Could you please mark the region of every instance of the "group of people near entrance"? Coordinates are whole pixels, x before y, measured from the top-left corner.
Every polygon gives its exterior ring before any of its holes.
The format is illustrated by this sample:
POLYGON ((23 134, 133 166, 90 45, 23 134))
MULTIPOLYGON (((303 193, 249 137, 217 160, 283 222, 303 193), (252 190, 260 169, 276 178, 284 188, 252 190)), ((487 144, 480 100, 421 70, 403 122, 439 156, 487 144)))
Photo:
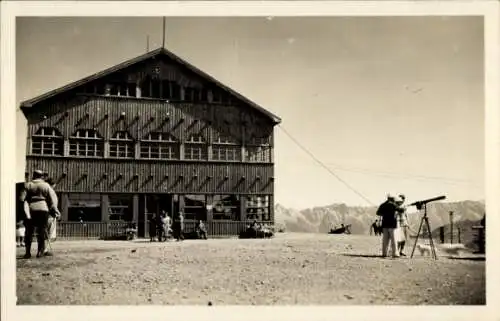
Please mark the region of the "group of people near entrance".
MULTIPOLYGON (((159 215, 155 215, 149 219, 149 231, 150 241, 153 242, 156 237, 159 242, 163 242, 167 240, 171 236, 178 241, 182 241, 185 237, 184 228, 184 216, 182 211, 180 211, 175 215, 173 219, 163 209, 159 215)), ((201 239, 207 239, 207 231, 205 225, 202 220, 199 220, 195 228, 196 238, 201 239)))
POLYGON ((409 225, 405 205, 404 206, 405 198, 403 194, 396 196, 389 194, 386 201, 380 205, 376 213, 380 217, 381 223, 380 225, 382 229, 382 256, 387 257, 390 242, 391 246, 391 254, 394 259, 401 256, 405 256, 404 251, 405 245, 408 238, 409 225))
POLYGON ((35 170, 31 181, 25 184, 25 187, 21 193, 20 201, 23 202, 24 209, 22 217, 16 221, 16 236, 18 246, 24 246, 26 251, 24 258, 31 258, 31 249, 33 237, 35 232, 37 237, 37 257, 47 256, 51 255, 46 246, 47 240, 54 234, 56 221, 60 218, 60 213, 58 209, 58 199, 53 187, 53 183, 48 179, 46 174, 40 170, 35 170))

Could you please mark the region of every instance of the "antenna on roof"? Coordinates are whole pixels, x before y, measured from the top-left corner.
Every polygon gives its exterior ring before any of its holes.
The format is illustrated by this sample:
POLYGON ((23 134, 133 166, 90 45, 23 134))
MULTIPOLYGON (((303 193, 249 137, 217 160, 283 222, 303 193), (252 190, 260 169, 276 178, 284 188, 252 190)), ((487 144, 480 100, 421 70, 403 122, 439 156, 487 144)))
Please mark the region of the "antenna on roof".
POLYGON ((147 35, 146 50, 146 52, 149 52, 149 35, 147 35))
POLYGON ((165 31, 166 17, 163 17, 163 26, 162 31, 163 35, 162 40, 162 48, 165 48, 165 31))

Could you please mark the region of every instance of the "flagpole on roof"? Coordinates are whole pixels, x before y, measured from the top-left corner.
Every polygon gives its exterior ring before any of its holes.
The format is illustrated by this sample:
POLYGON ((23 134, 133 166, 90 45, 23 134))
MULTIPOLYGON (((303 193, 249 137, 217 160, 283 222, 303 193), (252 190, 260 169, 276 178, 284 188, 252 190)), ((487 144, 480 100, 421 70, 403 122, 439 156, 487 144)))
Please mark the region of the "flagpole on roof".
POLYGON ((162 48, 165 48, 165 29, 166 21, 166 17, 163 17, 163 21, 162 36, 162 48))

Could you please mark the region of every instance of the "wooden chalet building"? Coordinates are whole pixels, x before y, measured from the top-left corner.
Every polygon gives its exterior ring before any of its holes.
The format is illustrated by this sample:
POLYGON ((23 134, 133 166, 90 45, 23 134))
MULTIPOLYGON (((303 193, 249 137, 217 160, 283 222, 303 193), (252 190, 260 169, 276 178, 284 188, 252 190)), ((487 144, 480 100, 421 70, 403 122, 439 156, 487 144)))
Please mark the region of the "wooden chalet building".
POLYGON ((164 48, 160 48, 75 82, 22 103, 21 108, 28 122, 26 180, 36 168, 47 172, 55 183, 62 219, 58 235, 98 237, 131 222, 137 223, 139 236, 148 236, 147 220, 150 216, 163 210, 170 214, 182 210, 185 214, 187 231, 193 227, 196 220, 205 220, 211 235, 236 235, 250 219, 274 224, 273 202, 274 171, 273 156, 273 129, 281 120, 277 117, 164 48))

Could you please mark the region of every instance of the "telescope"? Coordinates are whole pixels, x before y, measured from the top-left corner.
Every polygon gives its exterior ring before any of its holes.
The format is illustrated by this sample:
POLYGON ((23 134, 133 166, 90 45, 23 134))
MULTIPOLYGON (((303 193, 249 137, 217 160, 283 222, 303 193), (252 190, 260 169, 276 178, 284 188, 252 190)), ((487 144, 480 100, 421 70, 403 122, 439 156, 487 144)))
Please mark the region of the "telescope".
POLYGON ((447 197, 445 196, 440 196, 438 197, 437 197, 429 199, 418 201, 415 202, 408 205, 409 206, 416 206, 419 211, 422 207, 424 205, 431 202, 445 199, 447 197))
POLYGON ((446 196, 441 196, 432 198, 415 202, 409 205, 410 206, 415 205, 420 212, 423 206, 424 211, 424 215, 422 217, 418 231, 413 248, 411 255, 412 259, 419 238, 421 233, 423 224, 425 223, 427 228, 430 245, 433 256, 437 261, 437 256, 433 240, 431 231, 432 231, 427 214, 427 208, 426 204, 435 201, 442 200, 446 198, 446 196))

